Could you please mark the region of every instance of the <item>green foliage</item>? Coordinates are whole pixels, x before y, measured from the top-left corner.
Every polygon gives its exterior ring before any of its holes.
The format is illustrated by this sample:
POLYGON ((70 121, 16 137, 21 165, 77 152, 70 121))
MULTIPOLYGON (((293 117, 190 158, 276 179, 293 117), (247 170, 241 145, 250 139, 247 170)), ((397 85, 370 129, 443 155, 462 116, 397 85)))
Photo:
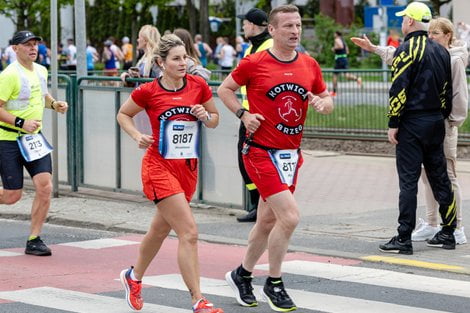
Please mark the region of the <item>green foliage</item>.
POLYGON ((159 7, 159 13, 157 21, 157 27, 162 34, 166 29, 171 31, 177 27, 181 27, 189 30, 189 22, 187 10, 187 5, 181 10, 176 7, 172 6, 165 6, 163 7, 159 7))
MULTIPOLYGON (((315 39, 311 42, 305 42, 306 46, 322 67, 334 67, 334 53, 332 49, 334 42, 334 32, 339 31, 343 33, 343 38, 349 49, 348 61, 351 68, 379 68, 381 63, 380 58, 373 54, 368 54, 364 56, 360 48, 353 44, 349 38, 362 35, 358 26, 354 24, 348 28, 336 23, 332 18, 319 14, 314 16, 315 24, 315 39)), ((372 32, 371 40, 376 43, 376 35, 372 32)))
POLYGON ((319 14, 320 10, 320 1, 318 0, 308 0, 308 1, 305 7, 304 8, 304 16, 302 17, 307 17, 311 18, 319 14))
POLYGON ((323 115, 319 114, 313 110, 309 110, 308 113, 305 126, 332 128, 369 129, 382 129, 386 128, 388 119, 386 115, 386 109, 377 105, 371 105, 359 104, 352 106, 336 106, 334 112, 328 115, 323 115))
POLYGON ((221 18, 231 18, 231 21, 225 21, 220 25, 219 29, 216 33, 212 32, 210 33, 212 38, 215 38, 219 36, 228 37, 232 39, 235 37, 236 19, 235 0, 223 0, 219 6, 213 7, 210 8, 210 15, 215 16, 221 18))
POLYGON ((322 67, 333 67, 334 63, 334 53, 331 48, 333 47, 334 37, 334 32, 341 28, 332 18, 319 14, 314 16, 315 22, 316 37, 314 41, 309 44, 307 42, 307 49, 312 52, 312 56, 317 60, 322 67))
MULTIPOLYGON (((0 14, 10 19, 15 24, 16 30, 14 31, 28 29, 34 33, 42 36, 46 40, 48 40, 50 31, 50 1, 24 0, 11 0, 7 1, 3 0, 0 3, 0 14)), ((73 0, 58 0, 58 6, 59 8, 69 4, 73 3, 73 0)))
POLYGON ((112 36, 117 39, 119 39, 125 36, 131 37, 132 31, 132 21, 137 21, 137 32, 141 25, 149 24, 153 24, 153 19, 149 9, 150 2, 147 6, 142 5, 141 9, 143 13, 139 14, 135 9, 136 1, 124 1, 123 6, 121 6, 116 0, 101 0, 95 2, 94 6, 86 6, 87 18, 87 37, 94 46, 101 47, 103 42, 109 37, 112 36), (133 7, 131 2, 134 2, 133 7))

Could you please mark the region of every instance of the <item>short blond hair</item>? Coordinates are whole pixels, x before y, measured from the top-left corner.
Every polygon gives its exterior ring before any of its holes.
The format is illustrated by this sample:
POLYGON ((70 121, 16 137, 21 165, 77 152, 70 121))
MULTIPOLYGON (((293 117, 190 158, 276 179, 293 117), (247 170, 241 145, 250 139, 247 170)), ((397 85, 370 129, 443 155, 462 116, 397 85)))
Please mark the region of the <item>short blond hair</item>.
POLYGON ((280 13, 299 13, 299 10, 297 6, 289 4, 285 5, 282 5, 275 8, 271 10, 271 11, 268 18, 268 23, 272 25, 277 25, 277 15, 280 13))

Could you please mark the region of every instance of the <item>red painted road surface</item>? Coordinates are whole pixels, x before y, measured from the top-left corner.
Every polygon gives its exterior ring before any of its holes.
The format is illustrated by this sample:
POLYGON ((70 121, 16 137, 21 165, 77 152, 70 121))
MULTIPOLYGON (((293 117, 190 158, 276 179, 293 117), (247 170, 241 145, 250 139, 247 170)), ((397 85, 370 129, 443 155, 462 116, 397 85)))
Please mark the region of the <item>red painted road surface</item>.
MULTIPOLYGON (((121 270, 135 263, 142 235, 131 235, 113 238, 122 240, 135 241, 136 245, 129 245, 97 249, 87 249, 58 245, 50 245, 53 252, 52 257, 40 257, 25 255, 0 257, 0 291, 9 291, 46 286, 89 293, 101 293, 122 290, 121 283, 117 279, 121 270)), ((246 247, 199 242, 199 251, 201 275, 208 278, 223 279, 226 272, 234 268, 240 264, 246 247)), ((179 273, 176 257, 178 240, 168 237, 145 275, 159 275, 179 273)), ((361 261, 312 255, 303 253, 288 253, 285 260, 300 260, 348 265, 355 265, 361 263, 361 261)), ((19 253, 24 253, 24 247, 14 249, 1 250, 19 253)), ((264 254, 258 264, 268 264, 267 254, 264 254)), ((254 274, 267 274, 262 271, 258 271, 254 274)), ((7 302, 0 299, 0 303, 7 302)))

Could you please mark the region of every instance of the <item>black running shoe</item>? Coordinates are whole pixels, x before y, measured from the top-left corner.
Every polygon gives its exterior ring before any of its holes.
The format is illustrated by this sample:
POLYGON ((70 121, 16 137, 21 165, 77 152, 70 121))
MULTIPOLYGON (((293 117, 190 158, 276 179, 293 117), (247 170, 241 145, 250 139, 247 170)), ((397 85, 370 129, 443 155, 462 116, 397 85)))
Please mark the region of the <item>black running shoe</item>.
POLYGON ((272 282, 270 285, 266 282, 263 288, 259 293, 263 296, 270 306, 272 310, 279 312, 288 312, 296 310, 297 308, 290 297, 287 293, 284 287, 282 280, 272 282))
POLYGON ((237 302, 243 306, 250 307, 254 307, 258 305, 256 298, 253 293, 253 288, 251 283, 253 277, 249 276, 245 277, 237 274, 237 270, 235 270, 226 273, 225 277, 227 282, 232 289, 235 293, 237 302))
POLYGON ((49 256, 52 254, 51 251, 41 239, 39 236, 32 240, 28 240, 26 244, 25 254, 27 254, 39 256, 49 256))
POLYGON ((455 249, 456 245, 455 237, 454 237, 453 233, 449 234, 445 233, 441 230, 431 239, 430 238, 427 242, 427 246, 440 248, 447 249, 452 250, 450 249, 455 249))
POLYGON ((403 241, 400 241, 399 237, 395 235, 388 243, 379 245, 379 250, 386 253, 396 253, 401 254, 412 255, 413 253, 413 249, 411 239, 403 241))

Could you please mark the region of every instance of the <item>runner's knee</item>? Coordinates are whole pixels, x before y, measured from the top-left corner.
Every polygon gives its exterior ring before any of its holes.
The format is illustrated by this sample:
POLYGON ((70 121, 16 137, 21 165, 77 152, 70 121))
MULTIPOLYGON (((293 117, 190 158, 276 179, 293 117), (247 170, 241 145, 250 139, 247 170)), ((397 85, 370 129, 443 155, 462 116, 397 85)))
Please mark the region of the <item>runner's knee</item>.
POLYGON ((9 205, 14 204, 20 200, 22 195, 22 190, 4 190, 3 194, 1 198, 1 203, 4 204, 9 205))

